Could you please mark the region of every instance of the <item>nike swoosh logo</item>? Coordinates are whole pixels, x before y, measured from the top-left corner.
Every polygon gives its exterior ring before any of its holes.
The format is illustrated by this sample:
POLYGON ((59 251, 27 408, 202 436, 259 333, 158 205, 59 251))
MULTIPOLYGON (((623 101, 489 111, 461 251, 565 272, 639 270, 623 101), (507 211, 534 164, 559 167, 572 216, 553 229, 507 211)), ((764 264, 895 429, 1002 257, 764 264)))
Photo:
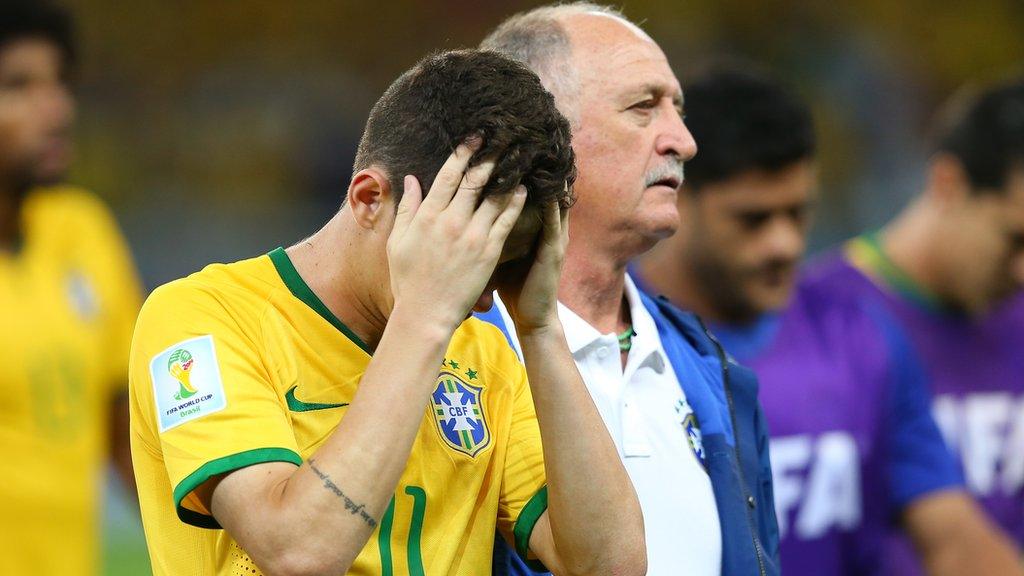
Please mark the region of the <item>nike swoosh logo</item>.
POLYGON ((288 390, 285 396, 289 411, 299 412, 319 410, 335 408, 341 407, 349 405, 348 403, 309 403, 301 401, 295 397, 295 392, 297 384, 288 390))

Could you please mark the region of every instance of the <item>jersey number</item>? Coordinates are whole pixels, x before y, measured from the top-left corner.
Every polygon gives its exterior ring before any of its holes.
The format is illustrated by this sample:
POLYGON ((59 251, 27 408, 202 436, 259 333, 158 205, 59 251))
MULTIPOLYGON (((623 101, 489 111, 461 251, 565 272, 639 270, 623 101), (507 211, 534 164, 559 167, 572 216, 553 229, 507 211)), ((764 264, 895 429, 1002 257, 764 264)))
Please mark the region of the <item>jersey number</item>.
MULTIPOLYGON (((407 486, 404 493, 413 497, 413 508, 407 546, 407 562, 410 576, 424 576, 421 548, 421 537, 425 513, 426 499, 425 490, 418 486, 407 486)), ((394 520, 395 504, 395 498, 392 499, 381 522, 378 538, 382 570, 382 576, 393 576, 393 567, 391 545, 391 533, 394 520)))

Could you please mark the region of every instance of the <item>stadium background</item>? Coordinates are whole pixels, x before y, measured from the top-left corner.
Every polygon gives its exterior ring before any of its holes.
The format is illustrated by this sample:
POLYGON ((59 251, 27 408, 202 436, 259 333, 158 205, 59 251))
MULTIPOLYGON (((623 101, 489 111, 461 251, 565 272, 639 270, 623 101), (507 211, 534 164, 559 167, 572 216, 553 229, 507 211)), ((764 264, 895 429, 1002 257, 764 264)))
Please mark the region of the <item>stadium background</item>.
MULTIPOLYGON (((191 272, 212 261, 233 261, 296 241, 326 221, 347 185, 356 144, 369 108, 389 82, 429 50, 472 46, 506 15, 539 3, 460 0, 362 2, 315 0, 293 2, 254 0, 73 0, 66 3, 76 13, 83 65, 79 80, 78 156, 71 181, 93 190, 111 204, 127 234, 147 289, 191 272)), ((737 55, 763 63, 813 103, 821 145, 821 205, 811 244, 817 249, 884 222, 917 189, 925 153, 926 128, 937 104, 963 82, 998 78, 1024 62, 1024 2, 1013 0, 794 1, 788 0, 633 0, 619 4, 662 45, 680 78, 708 55, 737 55)), ((106 490, 105 575, 149 574, 141 528, 117 485, 106 490)))

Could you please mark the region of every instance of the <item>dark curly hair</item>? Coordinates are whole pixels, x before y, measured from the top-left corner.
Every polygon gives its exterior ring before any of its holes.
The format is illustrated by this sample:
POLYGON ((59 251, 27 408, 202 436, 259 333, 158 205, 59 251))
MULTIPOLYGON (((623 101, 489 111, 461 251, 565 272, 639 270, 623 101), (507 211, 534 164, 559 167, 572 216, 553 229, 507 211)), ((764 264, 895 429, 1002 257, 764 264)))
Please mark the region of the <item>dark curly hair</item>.
POLYGON ((1024 77, 1017 77, 981 91, 968 89, 958 94, 943 107, 938 125, 933 131, 934 151, 950 153, 960 160, 966 171, 974 192, 979 194, 1004 192, 1007 178, 1013 167, 1024 161, 1024 77))
POLYGON ((64 55, 65 73, 69 72, 76 60, 76 45, 73 30, 72 18, 69 12, 56 4, 43 0, 1 0, 0 5, 0 50, 4 49, 12 41, 35 37, 46 39, 58 47, 64 55))
POLYGON ((485 185, 481 197, 509 192, 520 182, 527 188, 529 205, 556 201, 567 208, 572 202, 572 188, 576 175, 569 123, 556 109, 554 99, 543 87, 537 76, 522 64, 496 52, 468 49, 436 53, 425 58, 391 84, 372 109, 356 155, 355 172, 373 165, 387 173, 397 200, 403 193, 403 176, 410 174, 416 176, 424 190, 428 191, 439 169, 458 144, 475 133, 482 134, 483 144, 470 161, 470 166, 497 154, 498 160, 489 182, 485 185))

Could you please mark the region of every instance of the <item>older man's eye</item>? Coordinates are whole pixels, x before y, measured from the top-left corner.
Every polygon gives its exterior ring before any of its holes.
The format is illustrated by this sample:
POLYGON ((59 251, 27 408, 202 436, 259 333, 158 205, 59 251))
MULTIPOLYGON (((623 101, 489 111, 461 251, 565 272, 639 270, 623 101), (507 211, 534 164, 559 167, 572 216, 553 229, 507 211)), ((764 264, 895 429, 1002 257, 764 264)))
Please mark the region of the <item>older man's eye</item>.
POLYGON ((645 99, 630 106, 630 109, 641 110, 647 110, 652 109, 657 106, 657 102, 653 99, 645 99))

